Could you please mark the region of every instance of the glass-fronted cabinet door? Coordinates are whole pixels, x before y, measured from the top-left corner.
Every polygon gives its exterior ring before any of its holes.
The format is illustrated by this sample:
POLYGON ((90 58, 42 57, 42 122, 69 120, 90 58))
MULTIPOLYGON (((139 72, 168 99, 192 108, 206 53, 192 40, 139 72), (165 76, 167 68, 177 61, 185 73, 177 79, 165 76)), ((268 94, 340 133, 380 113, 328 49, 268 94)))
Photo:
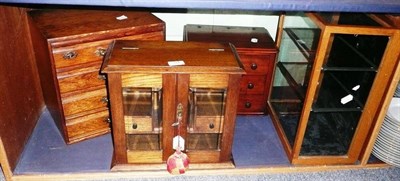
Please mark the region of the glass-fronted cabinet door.
POLYGON ((144 163, 161 162, 162 154, 162 88, 152 87, 123 87, 122 90, 123 100, 125 129, 128 160, 129 163, 144 163), (144 155, 148 155, 150 154, 154 157, 143 157, 144 155))
POLYGON ((180 84, 177 93, 177 101, 183 105, 185 116, 183 116, 183 123, 180 128, 180 134, 184 137, 186 152, 192 163, 208 163, 229 162, 231 159, 231 150, 233 135, 228 133, 234 130, 234 120, 236 113, 236 107, 238 99, 237 94, 240 88, 236 84, 240 79, 242 75, 216 74, 182 74, 178 76, 178 81, 187 80, 187 84, 180 84))
POLYGON ((220 163, 230 167, 232 162, 232 145, 238 98, 240 91, 240 79, 245 72, 236 55, 231 44, 188 42, 137 41, 118 40, 109 45, 114 48, 107 54, 101 71, 107 75, 112 123, 114 150, 113 165, 127 164, 138 165, 142 164, 149 165, 156 165, 166 162, 176 149, 180 149, 188 155, 191 163, 220 163), (182 62, 184 65, 172 66, 175 62, 182 62))
POLYGON ((188 143, 187 150, 219 150, 223 131, 224 115, 225 111, 226 93, 226 89, 193 88, 191 88, 189 92, 189 98, 190 116, 188 124, 188 143))
POLYGON ((283 143, 288 155, 292 155, 292 149, 294 146, 304 102, 310 79, 311 72, 313 65, 316 51, 319 41, 321 29, 308 17, 302 13, 298 13, 294 14, 288 14, 280 17, 285 20, 280 30, 280 49, 276 64, 276 69, 274 74, 274 78, 269 101, 269 105, 273 110, 271 115, 275 123, 275 125, 283 143))
POLYGON ((119 134, 124 138, 124 144, 121 144, 126 152, 126 157, 127 163, 163 163, 163 152, 164 148, 163 143, 163 108, 163 99, 162 74, 121 74, 121 85, 122 111, 123 115, 121 121, 123 130, 125 130, 119 134))
MULTIPOLYGON (((307 16, 321 31, 312 68, 303 71, 299 68, 292 71, 291 75, 302 73, 302 77, 308 77, 306 81, 301 82, 297 81, 295 85, 302 85, 306 88, 303 101, 299 101, 300 112, 294 121, 290 122, 279 120, 277 125, 283 128, 282 137, 287 139, 286 149, 293 164, 333 164, 356 163, 375 117, 379 110, 379 103, 384 95, 384 87, 390 83, 390 75, 395 69, 398 50, 393 52, 398 36, 395 29, 387 28, 375 15, 359 14, 345 14, 321 13, 319 14, 307 14, 307 16)), ((274 104, 285 99, 274 99, 274 93, 270 98, 270 103, 275 114, 281 112, 274 104)), ((284 43, 285 34, 283 34, 280 47, 282 52, 288 46, 284 43)), ((279 75, 278 69, 274 77, 279 75)), ((286 110, 291 107, 285 106, 286 110)), ((277 67, 281 66, 279 61, 277 67)), ((285 80, 289 80, 286 75, 285 80)), ((293 42, 297 40, 292 38, 293 42)))

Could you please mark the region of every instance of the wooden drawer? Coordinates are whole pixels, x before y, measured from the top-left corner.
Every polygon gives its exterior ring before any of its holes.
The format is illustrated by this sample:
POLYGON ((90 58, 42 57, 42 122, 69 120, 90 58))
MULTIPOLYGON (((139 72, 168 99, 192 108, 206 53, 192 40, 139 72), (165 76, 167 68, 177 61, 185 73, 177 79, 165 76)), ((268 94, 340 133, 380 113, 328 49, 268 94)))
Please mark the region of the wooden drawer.
POLYGON ((126 134, 145 133, 152 133, 153 131, 157 131, 157 128, 154 128, 153 124, 152 123, 152 117, 148 116, 126 116, 124 117, 125 123, 125 132, 126 134))
POLYGON ((193 126, 189 126, 189 132, 192 133, 222 133, 223 123, 224 122, 220 120, 223 120, 223 117, 222 118, 219 116, 197 116, 193 126))
MULTIPOLYGON (((110 43, 114 39, 108 39, 110 40, 105 40, 78 44, 70 46, 55 48, 52 50, 55 64, 56 72, 62 72, 69 71, 84 67, 93 66, 97 67, 99 69, 103 60, 103 56, 108 48, 110 43)), ((162 32, 153 32, 149 33, 118 38, 118 39, 131 40, 135 40, 139 39, 144 40, 163 40, 162 32)))
POLYGON ((106 109, 106 111, 103 111, 96 113, 72 119, 67 119, 66 122, 67 131, 69 139, 68 142, 71 143, 77 142, 86 139, 100 135, 106 133, 110 131, 109 123, 108 122, 109 117, 109 113, 106 109))
POLYGON ((64 115, 67 119, 78 116, 82 114, 88 114, 94 111, 105 110, 109 109, 108 108, 108 100, 107 96, 106 89, 99 89, 99 90, 87 92, 77 95, 70 97, 69 97, 62 99, 64 114, 64 115))
MULTIPOLYGON (((53 54, 55 65, 56 70, 61 72, 66 71, 69 69, 74 69, 81 66, 84 64, 96 65, 100 65, 109 43, 112 41, 107 39, 106 41, 102 41, 87 43, 66 47, 57 48, 53 49, 53 54)), ((84 65, 87 66, 89 65, 84 65)))
POLYGON ((265 92, 265 84, 266 76, 262 75, 258 76, 251 75, 253 76, 249 76, 245 75, 247 76, 243 76, 240 83, 240 93, 243 94, 264 94, 265 92))
POLYGON ((239 56, 242 63, 247 74, 272 74, 272 67, 275 60, 275 53, 265 54, 253 54, 250 52, 240 52, 238 51, 239 56))
POLYGON ((264 95, 240 95, 238 104, 237 109, 238 114, 257 113, 263 114, 265 112, 266 104, 266 99, 264 95))
POLYGON ((95 71, 97 72, 92 72, 81 74, 76 75, 59 79, 59 85, 61 96, 61 97, 65 97, 70 96, 74 94, 79 93, 83 91, 86 92, 92 90, 103 88, 105 87, 105 81, 102 76, 99 75, 99 72, 95 71))

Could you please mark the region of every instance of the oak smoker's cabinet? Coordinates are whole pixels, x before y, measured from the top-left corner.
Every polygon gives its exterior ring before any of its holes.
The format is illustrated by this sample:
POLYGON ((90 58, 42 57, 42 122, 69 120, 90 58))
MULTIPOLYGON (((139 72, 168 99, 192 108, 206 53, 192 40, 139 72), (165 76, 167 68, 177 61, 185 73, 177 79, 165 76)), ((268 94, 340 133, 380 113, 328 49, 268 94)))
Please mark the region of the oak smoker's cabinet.
POLYGON ((66 142, 73 143, 110 132, 109 121, 109 115, 105 76, 99 73, 105 51, 113 39, 146 40, 165 40, 165 24, 149 12, 80 10, 36 10, 28 12, 31 35, 46 105, 50 112, 66 142))
POLYGON ((398 65, 400 34, 399 30, 386 24, 376 16, 368 14, 327 13, 315 13, 305 14, 299 13, 282 15, 282 26, 280 26, 279 53, 269 103, 272 118, 291 162, 295 164, 355 164, 360 158, 365 150, 365 143, 371 133, 371 129, 376 121, 376 117, 380 113, 382 101, 390 84, 392 76, 398 65))
POLYGON ((275 43, 267 30, 261 27, 250 27, 228 26, 206 25, 196 25, 190 24, 184 26, 184 40, 187 41, 210 42, 215 42, 232 43, 235 47, 246 72, 241 81, 240 96, 237 110, 238 114, 262 114, 266 113, 267 98, 269 94, 272 76, 274 68, 277 50, 275 43))
POLYGON ((188 42, 173 42, 151 41, 145 42, 116 40, 108 53, 101 71, 107 73, 112 119, 112 129, 114 141, 115 164, 138 163, 164 163, 173 152, 173 139, 177 134, 177 128, 171 125, 176 122, 177 107, 180 103, 183 108, 182 113, 183 117, 179 125, 179 135, 185 139, 185 151, 188 155, 192 163, 211 163, 230 162, 236 114, 236 109, 239 92, 239 82, 244 71, 234 52, 233 47, 228 44, 188 42), (177 61, 179 65, 174 65, 177 61))

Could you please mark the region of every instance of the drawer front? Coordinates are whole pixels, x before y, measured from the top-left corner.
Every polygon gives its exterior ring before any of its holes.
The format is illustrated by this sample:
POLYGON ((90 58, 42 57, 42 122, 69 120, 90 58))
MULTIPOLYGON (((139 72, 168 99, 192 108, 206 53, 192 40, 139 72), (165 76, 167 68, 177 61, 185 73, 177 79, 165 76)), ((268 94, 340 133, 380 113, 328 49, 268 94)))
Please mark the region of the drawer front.
POLYGON ((64 116, 68 118, 69 117, 77 116, 83 114, 87 114, 94 111, 103 110, 107 110, 108 100, 106 92, 106 89, 99 89, 101 90, 92 91, 76 95, 71 97, 65 98, 62 100, 64 113, 64 116))
POLYGON ((80 44, 72 46, 53 49, 53 53, 56 71, 63 71, 63 69, 69 69, 67 70, 78 68, 82 66, 88 66, 83 64, 97 65, 100 67, 103 57, 106 51, 108 46, 111 42, 111 40, 104 40, 106 41, 101 41, 89 43, 80 44))
POLYGON ((197 116, 193 126, 189 126, 189 132, 192 133, 222 133, 223 123, 223 121, 221 122, 224 118, 219 116, 197 116))
POLYGON ((259 76, 251 76, 245 75, 247 76, 243 76, 240 83, 240 93, 243 94, 264 94, 265 92, 265 86, 266 76, 263 75, 259 76))
POLYGON ((240 114, 245 113, 263 113, 265 112, 266 104, 266 99, 264 95, 240 95, 238 104, 237 108, 237 112, 240 114))
MULTIPOLYGON (((61 72, 73 70, 77 68, 85 67, 90 66, 96 66, 100 68, 104 55, 112 40, 108 39, 109 40, 95 41, 96 42, 83 43, 75 45, 57 48, 54 48, 52 52, 53 54, 55 65, 57 72, 61 72)), ((142 34, 123 37, 117 39, 132 40, 164 40, 163 32, 153 32, 151 33, 142 34)))
POLYGON ((152 123, 152 117, 148 116, 126 116, 124 117, 125 123, 125 133, 128 134, 147 133, 151 133, 154 131, 158 131, 154 127, 152 123))
POLYGON ((110 131, 109 123, 107 121, 109 117, 109 115, 108 111, 103 111, 97 113, 91 114, 89 115, 66 120, 66 123, 69 140, 68 142, 71 143, 77 142, 85 139, 90 138, 97 136, 102 135, 110 131))
POLYGON ((271 74, 272 68, 272 66, 275 60, 275 54, 264 54, 258 55, 246 53, 242 53, 238 52, 239 56, 242 63, 247 74, 271 74))
POLYGON ((69 94, 73 94, 82 92, 82 91, 86 92, 92 90, 103 88, 105 87, 105 82, 104 77, 100 76, 98 72, 88 72, 90 73, 86 73, 72 76, 59 79, 59 85, 61 96, 64 97, 69 96, 69 94))

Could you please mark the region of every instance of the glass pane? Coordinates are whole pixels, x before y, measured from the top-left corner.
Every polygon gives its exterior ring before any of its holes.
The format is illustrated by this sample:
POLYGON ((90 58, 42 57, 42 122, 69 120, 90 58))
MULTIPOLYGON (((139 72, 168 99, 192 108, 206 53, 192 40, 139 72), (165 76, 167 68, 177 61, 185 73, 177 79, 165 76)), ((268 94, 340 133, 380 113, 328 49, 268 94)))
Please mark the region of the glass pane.
POLYGON ((354 35, 336 34, 333 37, 333 41, 331 51, 329 55, 329 60, 324 67, 325 69, 342 68, 348 67, 355 68, 364 68, 362 70, 368 71, 368 69, 372 69, 369 71, 376 71, 379 65, 388 42, 388 37, 384 36, 358 35, 354 35))
POLYGON ((281 43, 280 52, 278 58, 279 62, 308 62, 313 61, 315 54, 316 47, 318 46, 318 42, 320 34, 320 30, 316 28, 311 28, 285 27, 283 33, 281 43))
POLYGON ((351 143, 373 83, 375 79, 376 73, 382 59, 388 41, 388 37, 371 35, 364 35, 360 36, 339 34, 335 34, 331 36, 333 40, 329 53, 326 57, 321 74, 320 83, 315 96, 305 135, 300 154, 304 156, 319 155, 345 155, 351 143))
POLYGON ((285 134, 291 146, 292 145, 293 146, 295 138, 300 117, 300 112, 303 106, 302 102, 298 102, 294 101, 295 102, 276 102, 272 105, 275 110, 275 111, 280 113, 279 116, 280 123, 285 134))
POLYGON ((161 129, 162 111, 161 107, 162 93, 161 89, 155 88, 135 88, 127 87, 123 89, 123 99, 124 111, 125 129, 127 141, 127 150, 157 150, 161 149, 161 129))
POLYGON ((224 119, 225 106, 226 98, 226 90, 224 89, 191 88, 189 93, 190 115, 188 127, 188 140, 187 149, 192 150, 218 150, 220 146, 224 119))
POLYGON ((357 109, 361 111, 368 97, 371 86, 375 77, 375 72, 347 71, 326 71, 324 74, 317 101, 313 104, 313 111, 326 108, 334 108, 341 109, 339 108, 346 109, 356 110, 357 109), (346 96, 351 97, 351 100, 347 101, 346 96))
POLYGON ((316 113, 312 112, 310 115, 306 130, 301 150, 300 155, 305 156, 332 155, 346 155, 359 119, 361 112, 322 113, 316 113))
POLYGON ((294 141, 305 95, 307 89, 311 71, 320 35, 320 30, 308 17, 301 13, 296 14, 290 14, 286 15, 284 20, 283 31, 278 59, 274 76, 273 86, 271 91, 270 102, 275 112, 278 116, 281 125, 289 142, 293 146, 294 141))

